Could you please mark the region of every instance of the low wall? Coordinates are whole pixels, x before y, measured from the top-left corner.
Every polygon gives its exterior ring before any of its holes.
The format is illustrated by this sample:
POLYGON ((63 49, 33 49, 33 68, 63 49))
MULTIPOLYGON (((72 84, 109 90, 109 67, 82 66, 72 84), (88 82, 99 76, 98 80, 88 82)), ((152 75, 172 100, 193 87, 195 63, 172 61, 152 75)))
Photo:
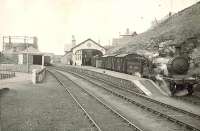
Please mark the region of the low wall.
POLYGON ((46 68, 42 68, 44 69, 34 69, 32 72, 32 81, 34 84, 38 83, 42 83, 46 76, 46 68))
MULTIPOLYGON (((17 64, 0 64, 0 70, 8 70, 16 72, 27 72, 27 65, 17 64)), ((29 65, 29 72, 32 72, 33 69, 41 69, 41 65, 29 65)))
POLYGON ((93 71, 81 68, 69 66, 65 66, 65 68, 74 72, 76 72, 80 74, 87 74, 91 76, 98 77, 96 78, 102 79, 113 84, 127 89, 132 90, 136 92, 144 94, 140 89, 138 89, 136 85, 132 82, 128 80, 119 78, 112 76, 106 74, 93 71))

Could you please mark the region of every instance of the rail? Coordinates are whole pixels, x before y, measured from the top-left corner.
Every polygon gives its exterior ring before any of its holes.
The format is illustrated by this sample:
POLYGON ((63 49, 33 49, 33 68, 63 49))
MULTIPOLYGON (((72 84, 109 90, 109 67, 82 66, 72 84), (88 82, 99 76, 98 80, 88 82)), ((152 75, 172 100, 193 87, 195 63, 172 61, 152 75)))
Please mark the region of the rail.
POLYGON ((54 77, 55 77, 56 80, 61 84, 64 89, 65 87, 65 90, 68 94, 69 92, 69 94, 73 99, 79 107, 84 113, 84 114, 89 120, 93 126, 94 127, 99 131, 102 131, 98 124, 96 123, 90 115, 79 102, 77 99, 71 92, 68 88, 66 88, 65 84, 57 77, 59 76, 56 76, 53 72, 46 70, 54 77))
MULTIPOLYGON (((139 131, 144 131, 138 127, 133 123, 127 119, 127 118, 122 115, 116 110, 110 106, 108 105, 99 98, 90 92, 83 88, 78 84, 61 73, 56 71, 57 73, 61 74, 64 78, 69 80, 71 81, 77 86, 81 89, 87 94, 95 99, 97 100, 95 101, 97 101, 109 110, 114 114, 120 118, 125 122, 131 127, 134 129, 132 130, 139 131)), ((95 123, 95 126, 97 126, 97 129, 100 130, 99 125, 98 127, 97 123, 95 123)), ((58 80, 62 83, 63 87, 64 85, 57 77, 57 81, 58 80)), ((51 74, 55 76, 55 74, 52 74, 52 71, 51 74)), ((92 119, 91 117, 88 118, 92 119)), ((94 121, 95 120, 91 121, 94 122, 94 121)))
MULTIPOLYGON (((151 112, 152 112, 167 119, 184 127, 187 129, 198 131, 198 130, 200 131, 200 129, 199 129, 190 123, 185 122, 179 119, 177 119, 160 111, 154 109, 146 106, 143 104, 139 103, 136 101, 128 97, 118 93, 109 89, 99 85, 95 83, 90 79, 88 79, 84 76, 81 76, 81 75, 68 70, 68 71, 66 72, 71 73, 84 79, 108 91, 109 92, 110 92, 115 95, 120 97, 134 104, 139 106, 140 107, 150 111, 151 112)), ((200 116, 196 114, 191 113, 181 109, 165 104, 150 98, 140 94, 136 93, 135 95, 145 99, 151 102, 153 102, 164 106, 164 108, 169 108, 170 110, 170 108, 181 113, 187 114, 195 119, 199 119, 200 116)), ((106 83, 108 82, 103 81, 106 83)))

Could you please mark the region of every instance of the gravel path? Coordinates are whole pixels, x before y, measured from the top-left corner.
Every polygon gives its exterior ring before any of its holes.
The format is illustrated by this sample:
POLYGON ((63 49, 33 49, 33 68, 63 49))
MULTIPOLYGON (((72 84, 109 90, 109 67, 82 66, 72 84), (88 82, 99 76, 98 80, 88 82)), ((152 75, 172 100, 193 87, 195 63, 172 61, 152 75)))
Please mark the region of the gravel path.
POLYGON ((35 85, 31 84, 31 81, 26 81, 18 83, 13 87, 13 83, 12 85, 7 84, 6 86, 9 90, 1 92, 0 95, 0 117, 1 127, 0 131, 53 131, 78 130, 82 130, 86 131, 89 130, 89 123, 87 119, 83 116, 82 112, 64 90, 56 81, 52 76, 48 75, 46 79, 43 84, 39 84, 35 85))

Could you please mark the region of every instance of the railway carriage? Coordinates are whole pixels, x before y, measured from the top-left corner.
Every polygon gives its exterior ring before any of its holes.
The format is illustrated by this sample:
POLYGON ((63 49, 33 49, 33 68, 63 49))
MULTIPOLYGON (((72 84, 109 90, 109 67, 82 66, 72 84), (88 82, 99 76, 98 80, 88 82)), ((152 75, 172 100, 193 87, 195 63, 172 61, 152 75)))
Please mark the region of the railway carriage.
POLYGON ((121 72, 122 73, 126 73, 126 67, 125 69, 126 64, 125 57, 126 56, 129 54, 122 54, 115 56, 116 58, 114 66, 114 71, 121 72))
POLYGON ((136 53, 131 53, 133 54, 123 54, 117 55, 115 54, 111 55, 107 55, 103 56, 100 58, 102 63, 102 68, 119 72, 124 73, 131 74, 135 74, 137 72, 141 74, 142 76, 144 73, 145 72, 147 74, 149 70, 148 65, 148 59, 143 56, 136 53))
POLYGON ((100 57, 100 59, 102 62, 101 61, 102 65, 101 63, 101 68, 106 69, 107 59, 107 55, 103 55, 105 56, 100 57))
POLYGON ((143 76, 147 74, 149 74, 148 62, 148 58, 147 60, 144 56, 134 53, 135 54, 129 54, 126 56, 125 57, 125 69, 127 74, 134 74, 137 73, 135 72, 140 73, 141 76, 143 76))
POLYGON ((114 69, 115 58, 116 54, 112 54, 114 55, 108 55, 106 56, 104 62, 105 60, 105 69, 112 70, 114 69))

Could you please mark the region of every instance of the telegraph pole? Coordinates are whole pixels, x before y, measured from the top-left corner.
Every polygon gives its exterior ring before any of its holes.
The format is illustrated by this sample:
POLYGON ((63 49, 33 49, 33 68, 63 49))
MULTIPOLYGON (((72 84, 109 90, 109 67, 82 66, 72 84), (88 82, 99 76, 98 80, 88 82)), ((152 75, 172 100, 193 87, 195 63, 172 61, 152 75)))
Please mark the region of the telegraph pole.
POLYGON ((5 49, 5 44, 4 35, 3 37, 3 50, 2 53, 5 49))
POLYGON ((29 73, 29 61, 28 48, 28 43, 25 35, 24 40, 24 42, 26 45, 27 58, 27 73, 29 73))

